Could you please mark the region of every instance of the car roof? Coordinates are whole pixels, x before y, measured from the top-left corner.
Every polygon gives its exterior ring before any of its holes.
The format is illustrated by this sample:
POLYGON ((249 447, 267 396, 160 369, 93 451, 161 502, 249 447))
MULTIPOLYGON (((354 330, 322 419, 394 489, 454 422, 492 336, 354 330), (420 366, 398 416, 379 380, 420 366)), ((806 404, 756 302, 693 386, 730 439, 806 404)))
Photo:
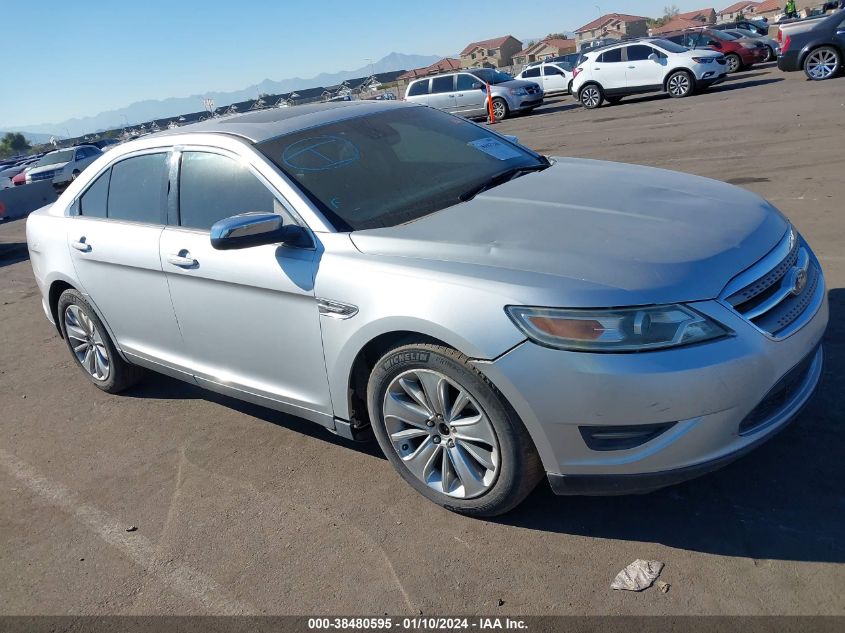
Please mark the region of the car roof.
POLYGON ((194 133, 214 133, 238 136, 256 143, 264 141, 286 134, 317 126, 366 115, 394 108, 409 107, 422 107, 418 105, 395 101, 358 100, 360 101, 343 101, 301 105, 283 108, 272 108, 210 119, 155 133, 150 137, 176 136, 194 133))

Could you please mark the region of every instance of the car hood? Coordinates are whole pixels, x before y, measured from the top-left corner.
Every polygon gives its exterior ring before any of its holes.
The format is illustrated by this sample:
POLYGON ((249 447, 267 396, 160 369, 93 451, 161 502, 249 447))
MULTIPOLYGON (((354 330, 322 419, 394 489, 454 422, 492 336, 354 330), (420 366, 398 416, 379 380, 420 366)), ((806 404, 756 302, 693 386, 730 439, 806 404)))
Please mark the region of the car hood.
POLYGON ((515 79, 510 80, 496 84, 491 87, 496 88, 503 88, 508 89, 512 88, 527 87, 530 85, 539 85, 538 82, 530 79, 515 79))
POLYGON ((677 172, 620 163, 575 159, 555 159, 555 165, 541 172, 530 173, 481 194, 475 198, 404 225, 353 232, 350 239, 365 254, 452 263, 450 273, 477 277, 510 285, 510 299, 554 301, 551 305, 578 307, 637 305, 711 299, 717 297, 730 279, 765 255, 784 236, 789 223, 773 206, 755 194, 721 182, 677 172))
POLYGON ((41 173, 47 171, 51 171, 63 169, 67 165, 69 161, 67 162, 59 163, 55 163, 48 165, 43 166, 35 167, 29 170, 28 174, 36 174, 41 173))

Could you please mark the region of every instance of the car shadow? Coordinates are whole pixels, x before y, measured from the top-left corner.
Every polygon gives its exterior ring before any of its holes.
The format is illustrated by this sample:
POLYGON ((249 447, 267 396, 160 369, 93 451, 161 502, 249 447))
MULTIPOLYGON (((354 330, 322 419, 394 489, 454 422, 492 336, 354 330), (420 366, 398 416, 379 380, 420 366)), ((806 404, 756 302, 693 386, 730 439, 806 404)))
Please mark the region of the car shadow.
POLYGON ((554 105, 542 106, 533 112, 526 115, 527 116, 531 116, 544 115, 578 109, 579 110, 584 108, 578 101, 571 101, 567 103, 557 103, 554 105))
POLYGON ((385 459, 376 441, 362 442, 352 441, 337 435, 320 425, 305 419, 204 389, 196 385, 150 371, 139 384, 121 393, 121 397, 146 399, 183 400, 192 399, 205 400, 236 411, 246 415, 330 444, 349 448, 370 456, 385 459))
POLYGON ((717 93, 760 86, 765 85, 782 82, 785 78, 780 77, 776 78, 746 81, 734 81, 717 85, 708 89, 708 92, 717 93))
POLYGON ((24 242, 22 243, 17 242, 13 243, 0 243, 0 267, 8 266, 29 259, 27 244, 24 242))
POLYGON ((841 448, 845 440, 845 412, 840 401, 845 387, 845 288, 829 291, 830 325, 825 337, 825 368, 820 388, 799 417, 792 424, 766 444, 722 470, 676 486, 644 495, 617 497, 555 497, 547 486, 541 485, 519 508, 495 521, 534 530, 645 543, 659 543, 676 548, 744 558, 844 563, 845 543, 841 529, 845 521, 845 465, 841 448))
POLYGON ((733 82, 739 80, 746 80, 754 77, 765 76, 770 76, 770 73, 766 72, 752 72, 749 71, 745 72, 741 72, 730 75, 724 79, 725 82, 733 82))

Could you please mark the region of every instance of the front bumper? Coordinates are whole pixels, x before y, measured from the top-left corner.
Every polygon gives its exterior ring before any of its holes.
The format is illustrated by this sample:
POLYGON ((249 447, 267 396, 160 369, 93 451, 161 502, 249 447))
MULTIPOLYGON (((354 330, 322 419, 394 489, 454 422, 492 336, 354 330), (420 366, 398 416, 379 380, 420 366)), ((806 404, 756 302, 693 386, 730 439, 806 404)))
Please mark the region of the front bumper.
POLYGON ((773 340, 719 301, 695 303, 693 307, 729 327, 736 335, 717 341, 670 350, 635 354, 589 354, 549 349, 530 342, 523 343, 492 362, 476 362, 476 366, 496 385, 518 414, 531 435, 556 493, 585 494, 641 492, 682 481, 726 464, 769 438, 788 423, 809 399, 821 375, 821 351, 792 398, 749 431, 740 433, 740 425, 787 373, 819 348, 829 318, 826 293, 820 307, 797 332, 782 340, 773 340), (616 450, 594 450, 587 446, 582 428, 672 424, 666 431, 635 447, 616 450))
POLYGON ((519 112, 535 108, 543 104, 544 98, 544 93, 542 93, 524 96, 517 96, 509 95, 508 97, 509 109, 513 112, 519 112))

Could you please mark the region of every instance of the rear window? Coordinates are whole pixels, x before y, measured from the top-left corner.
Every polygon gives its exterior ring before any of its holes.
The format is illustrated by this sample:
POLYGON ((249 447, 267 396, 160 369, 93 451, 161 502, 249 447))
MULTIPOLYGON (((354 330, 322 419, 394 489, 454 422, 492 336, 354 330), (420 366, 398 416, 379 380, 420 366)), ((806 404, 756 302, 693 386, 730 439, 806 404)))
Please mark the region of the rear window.
POLYGON ((418 96, 428 94, 428 88, 429 80, 424 80, 411 84, 411 85, 408 91, 408 96, 418 96))
POLYGON ((534 67, 528 69, 523 72, 523 78, 540 77, 540 67, 534 67))

